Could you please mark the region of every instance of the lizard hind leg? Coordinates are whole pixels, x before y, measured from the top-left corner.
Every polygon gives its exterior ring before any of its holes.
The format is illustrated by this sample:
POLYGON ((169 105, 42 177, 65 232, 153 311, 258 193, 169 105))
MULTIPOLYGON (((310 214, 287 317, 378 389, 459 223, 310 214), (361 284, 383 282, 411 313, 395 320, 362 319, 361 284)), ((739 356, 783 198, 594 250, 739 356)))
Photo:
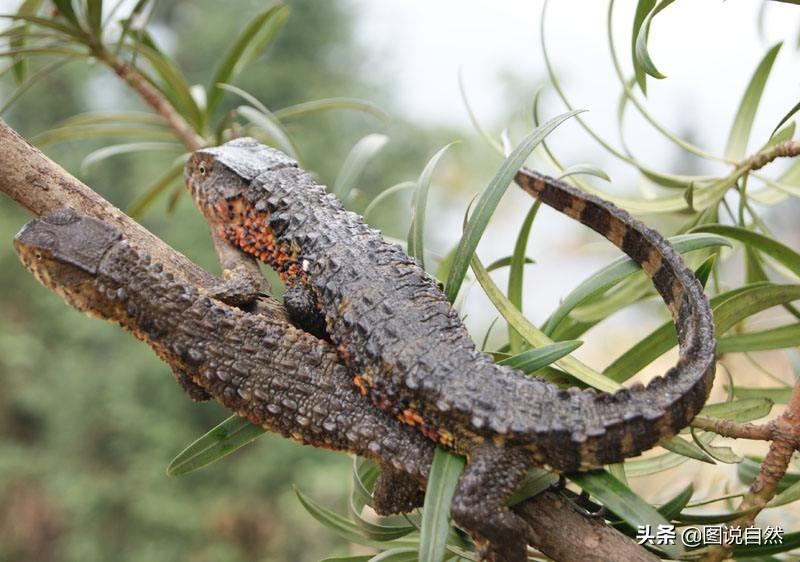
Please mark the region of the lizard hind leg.
POLYGON ((507 500, 519 485, 532 465, 529 453, 521 449, 498 447, 489 441, 477 446, 470 454, 466 468, 461 477, 451 507, 451 514, 456 524, 471 535, 476 545, 481 562, 525 562, 527 558, 526 523, 505 505, 507 500))
POLYGON ((373 507, 378 515, 391 515, 411 512, 416 508, 421 507, 424 501, 424 491, 417 480, 407 473, 397 469, 388 463, 381 463, 381 469, 373 490, 373 507))

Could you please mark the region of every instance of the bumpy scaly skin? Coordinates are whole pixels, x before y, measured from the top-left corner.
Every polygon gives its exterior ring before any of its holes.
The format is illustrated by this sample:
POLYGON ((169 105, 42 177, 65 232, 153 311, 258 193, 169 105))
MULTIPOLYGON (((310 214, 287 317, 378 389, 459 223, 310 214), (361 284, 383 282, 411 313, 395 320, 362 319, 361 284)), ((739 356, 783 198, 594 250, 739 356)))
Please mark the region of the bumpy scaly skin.
POLYGON ((355 383, 379 408, 418 428, 424 435, 468 457, 468 465, 454 500, 453 517, 480 542, 489 539, 485 560, 524 560, 524 551, 519 522, 502 504, 532 464, 546 465, 561 471, 589 470, 636 455, 678 432, 699 411, 709 394, 715 369, 712 316, 701 286, 671 246, 659 234, 606 201, 573 188, 563 182, 522 169, 515 179, 529 193, 604 235, 642 266, 671 310, 677 327, 680 355, 678 362, 664 377, 612 394, 577 389, 561 390, 546 381, 494 364, 489 356, 478 351, 462 323, 432 278, 397 246, 388 243, 286 156, 251 139, 238 139, 225 145, 196 152, 187 164, 185 178, 200 209, 226 239, 274 267, 290 285, 301 284, 309 287, 326 322, 328 334, 353 374, 355 383))
MULTIPOLYGON (((90 314, 115 321, 145 342, 172 367, 180 383, 194 399, 214 398, 253 423, 308 445, 355 453, 383 463, 398 485, 419 491, 428 473, 434 448, 427 439, 368 404, 352 386, 352 378, 344 367, 336 364, 336 350, 288 324, 245 312, 207 297, 200 291, 175 280, 143 252, 133 249, 116 229, 97 220, 63 210, 29 222, 15 237, 15 248, 24 264, 44 285, 62 295, 68 303, 90 314)), ((379 497, 376 508, 387 514, 409 509, 408 493, 393 498, 390 494, 379 497)))

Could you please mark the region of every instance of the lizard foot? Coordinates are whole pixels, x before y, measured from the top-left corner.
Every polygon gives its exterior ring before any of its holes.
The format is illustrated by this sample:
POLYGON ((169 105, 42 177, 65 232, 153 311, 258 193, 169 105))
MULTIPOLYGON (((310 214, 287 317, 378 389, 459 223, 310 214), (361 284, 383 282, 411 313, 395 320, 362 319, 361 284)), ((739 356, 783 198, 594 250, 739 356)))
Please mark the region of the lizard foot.
POLYGON ((471 452, 466 469, 460 479, 451 508, 451 514, 456 524, 473 537, 481 562, 527 562, 526 523, 506 506, 506 502, 527 473, 531 465, 530 457, 525 451, 498 447, 491 443, 484 443, 471 452))
POLYGON ((260 288, 255 281, 244 277, 235 277, 228 279, 220 279, 209 291, 209 296, 228 305, 243 309, 252 304, 261 294, 260 288))
POLYGON ((200 402, 209 400, 211 397, 204 388, 195 383, 187 373, 176 368, 173 369, 173 374, 185 393, 195 402, 200 402))
POLYGON ((373 491, 373 507, 379 515, 390 515, 410 512, 424 503, 424 492, 417 481, 406 473, 396 469, 388 463, 383 463, 373 491))

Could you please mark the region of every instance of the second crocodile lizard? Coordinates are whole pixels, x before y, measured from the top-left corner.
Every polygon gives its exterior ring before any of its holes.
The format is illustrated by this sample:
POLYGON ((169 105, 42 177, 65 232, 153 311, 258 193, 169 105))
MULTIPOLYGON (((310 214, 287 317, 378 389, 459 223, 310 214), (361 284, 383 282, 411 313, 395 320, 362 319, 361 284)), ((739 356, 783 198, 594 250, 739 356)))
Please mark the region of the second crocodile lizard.
POLYGON ((418 428, 424 435, 469 459, 450 509, 456 522, 484 546, 484 560, 525 560, 523 524, 504 504, 531 466, 540 464, 564 472, 593 469, 634 456, 677 433, 701 409, 711 389, 715 363, 715 342, 711 312, 702 287, 679 255, 662 236, 605 200, 582 192, 558 180, 523 169, 515 177, 522 188, 549 205, 599 232, 633 258, 651 279, 676 320, 680 355, 676 366, 644 387, 639 385, 610 394, 578 389, 562 390, 544 380, 494 364, 489 356, 478 351, 459 317, 431 277, 396 245, 390 244, 318 184, 290 158, 249 138, 195 152, 186 165, 185 179, 202 212, 224 238, 274 267, 288 284, 286 306, 300 325, 330 338, 353 375, 355 384, 377 407, 418 428))

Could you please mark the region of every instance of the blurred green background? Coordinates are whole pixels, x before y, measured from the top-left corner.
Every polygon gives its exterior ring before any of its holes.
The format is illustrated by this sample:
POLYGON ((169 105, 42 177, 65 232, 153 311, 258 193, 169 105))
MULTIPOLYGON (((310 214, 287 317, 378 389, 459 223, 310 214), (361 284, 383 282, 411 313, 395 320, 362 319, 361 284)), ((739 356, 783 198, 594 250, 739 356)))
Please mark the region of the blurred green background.
MULTIPOLYGON (((31 217, 7 199, 0 199, 0 490, 0 561, 46 561, 50 560, 115 561, 176 560, 199 561, 310 560, 348 551, 348 545, 313 520, 295 499, 293 483, 329 505, 343 507, 352 461, 346 456, 299 446, 272 435, 203 470, 180 478, 167 478, 164 467, 183 447, 229 415, 216 403, 194 404, 187 399, 149 349, 115 327, 82 316, 35 282, 21 266, 11 248, 12 235, 31 217)), ((352 39, 353 16, 344 2, 290 1, 291 14, 274 45, 238 79, 238 84, 272 108, 324 97, 357 96, 390 107, 388 88, 371 81, 360 64, 363 55, 352 39)), ((412 130, 402 123, 384 124, 372 116, 345 111, 293 122, 291 130, 308 167, 330 184, 352 145, 368 132, 388 132, 392 137, 391 157, 378 156, 370 165, 362 182, 378 191, 402 179, 413 179, 445 132, 412 130)), ((207 82, 222 51, 263 4, 252 0, 228 3, 222 18, 218 1, 162 1, 150 25, 155 35, 170 48, 192 82, 207 82)), ((58 121, 86 110, 121 108, 145 109, 108 70, 77 62, 33 88, 3 117, 27 139, 53 127, 58 121)), ((173 160, 171 154, 116 157, 79 175, 79 162, 90 150, 103 146, 103 141, 80 141, 48 146, 44 152, 123 209, 173 160)), ((143 224, 201 264, 216 271, 207 228, 187 198, 182 196, 174 214, 167 214, 164 196, 143 216, 143 224)), ((389 233, 403 237, 409 220, 404 209, 401 219, 388 221, 389 233)))

